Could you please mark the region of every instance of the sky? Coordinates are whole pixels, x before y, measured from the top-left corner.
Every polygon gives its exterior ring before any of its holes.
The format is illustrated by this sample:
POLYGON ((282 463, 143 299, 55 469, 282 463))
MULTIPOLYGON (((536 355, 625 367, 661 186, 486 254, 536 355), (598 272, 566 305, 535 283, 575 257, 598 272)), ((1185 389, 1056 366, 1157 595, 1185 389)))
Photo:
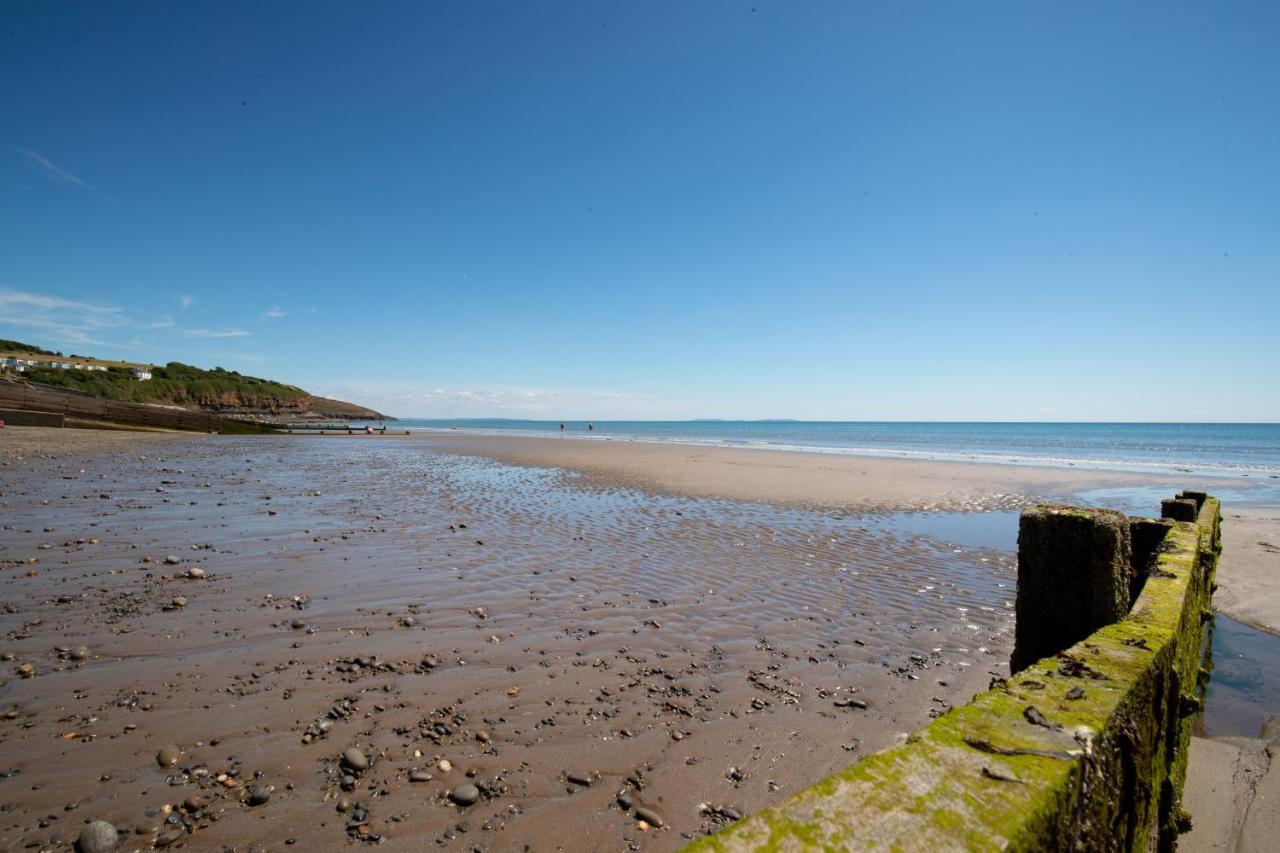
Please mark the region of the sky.
POLYGON ((465 2, 452 3, 8 2, 0 23, 0 336, 97 357, 228 367, 409 417, 672 418, 1280 421, 1280 3, 1243 3, 465 2))

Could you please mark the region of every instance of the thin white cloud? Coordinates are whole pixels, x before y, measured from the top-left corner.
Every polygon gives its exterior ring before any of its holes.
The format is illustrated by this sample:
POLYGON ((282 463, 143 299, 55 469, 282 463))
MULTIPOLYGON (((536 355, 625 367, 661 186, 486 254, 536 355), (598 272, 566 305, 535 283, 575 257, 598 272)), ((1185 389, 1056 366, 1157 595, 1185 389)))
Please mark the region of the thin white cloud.
POLYGON ((399 417, 500 417, 617 419, 655 417, 672 410, 673 400, 648 394, 601 389, 515 387, 510 386, 454 387, 397 385, 353 379, 333 382, 316 391, 320 395, 353 401, 399 417))
POLYGON ((0 325, 4 325, 31 329, 69 344, 86 344, 109 345, 97 337, 101 332, 128 326, 130 321, 119 307, 16 290, 0 289, 0 325))
POLYGON ((186 329, 184 333, 193 337, 214 338, 220 338, 243 337, 251 334, 249 331, 237 328, 214 329, 200 328, 195 328, 191 329, 186 329))
POLYGON ((261 315, 263 319, 280 319, 288 316, 288 312, 283 310, 280 306, 273 306, 261 315))
POLYGON ((182 309, 186 309, 190 307, 194 301, 192 295, 181 295, 179 298, 179 303, 182 309))
POLYGON ((35 168, 51 180, 64 185, 91 191, 95 189, 78 176, 69 170, 54 163, 39 153, 26 148, 19 148, 18 152, 35 168))

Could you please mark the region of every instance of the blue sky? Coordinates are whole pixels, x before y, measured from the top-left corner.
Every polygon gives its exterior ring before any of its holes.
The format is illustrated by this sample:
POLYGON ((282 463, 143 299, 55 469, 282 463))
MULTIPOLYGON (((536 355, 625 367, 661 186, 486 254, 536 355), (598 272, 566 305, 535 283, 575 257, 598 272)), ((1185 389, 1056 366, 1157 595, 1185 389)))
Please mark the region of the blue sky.
POLYGON ((221 365, 412 416, 897 419, 1280 420, 1280 6, 1273 3, 647 3, 5 3, 0 27, 0 336, 106 357, 221 365))

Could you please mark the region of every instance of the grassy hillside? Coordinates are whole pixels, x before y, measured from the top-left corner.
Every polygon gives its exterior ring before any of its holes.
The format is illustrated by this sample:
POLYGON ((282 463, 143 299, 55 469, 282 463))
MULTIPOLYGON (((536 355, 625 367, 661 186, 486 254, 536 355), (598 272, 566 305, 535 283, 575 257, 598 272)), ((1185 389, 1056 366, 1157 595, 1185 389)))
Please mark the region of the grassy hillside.
MULTIPOLYGON (((354 404, 313 396, 301 388, 220 368, 208 370, 177 362, 171 362, 164 366, 151 368, 152 378, 148 380, 135 380, 128 368, 111 366, 105 371, 29 368, 22 376, 29 381, 82 392, 100 398, 130 402, 167 404, 222 413, 241 413, 288 417, 320 417, 362 419, 382 419, 380 413, 354 404)), ((0 340, 0 351, 50 354, 45 351, 19 342, 0 340)))
POLYGON ((135 380, 128 369, 110 368, 106 371, 93 371, 29 368, 24 375, 31 381, 85 392, 97 397, 134 402, 161 403, 215 410, 236 408, 268 410, 306 409, 311 397, 302 389, 217 368, 209 371, 172 361, 164 367, 152 369, 153 378, 145 381, 135 380))
POLYGON ((17 341, 5 339, 0 339, 0 352, 25 353, 29 353, 43 355, 61 355, 57 353, 17 341))

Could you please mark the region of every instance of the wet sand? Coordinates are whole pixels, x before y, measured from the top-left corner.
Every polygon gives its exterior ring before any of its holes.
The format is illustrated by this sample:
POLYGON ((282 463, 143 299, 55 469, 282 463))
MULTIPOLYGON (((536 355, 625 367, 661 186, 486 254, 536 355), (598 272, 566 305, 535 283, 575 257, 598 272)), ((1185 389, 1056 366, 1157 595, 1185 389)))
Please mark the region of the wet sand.
POLYGON ((157 838, 197 849, 328 849, 380 839, 391 849, 668 850, 804 787, 967 700, 1008 667, 1015 572, 1012 541, 930 527, 941 515, 897 511, 924 508, 1007 510, 1080 479, 1086 472, 1001 469, 984 488, 983 472, 936 469, 935 500, 928 500, 928 463, 786 455, 767 462, 662 446, 685 460, 664 462, 637 444, 602 463, 594 450, 530 448, 526 440, 180 436, 8 429, 0 442, 0 766, 0 849, 68 848, 87 819, 102 818, 129 832, 121 849, 149 849, 157 838), (354 747, 372 764, 357 773, 340 756, 354 747), (179 748, 170 767, 156 761, 169 744, 179 748), (747 462, 771 467, 769 477, 741 470, 747 462), (683 463, 713 474, 680 474, 683 463))
POLYGON ((1219 588, 1214 597, 1214 608, 1240 622, 1280 636, 1280 507, 1238 508, 1229 507, 1224 510, 1223 527, 1223 552, 1217 576, 1219 588))
POLYGON ((376 836, 403 850, 437 841, 461 849, 676 849, 688 839, 805 786, 981 690, 1008 656, 1013 565, 1008 550, 964 548, 929 539, 892 519, 644 492, 437 450, 429 443, 393 440, 143 436, 7 430, 0 476, 4 517, 0 553, 5 684, 0 688, 0 740, 8 769, 0 785, 0 846, 69 845, 87 818, 103 818, 133 832, 126 846, 147 847, 165 829, 200 848, 279 849, 290 838, 305 849, 325 849, 376 836), (340 755, 353 746, 374 760, 371 768, 345 781, 340 755), (466 784, 475 784, 480 801, 464 809, 445 798, 466 784), (155 755, 169 743, 181 749, 176 766, 160 767, 155 755), (241 799, 254 787, 271 787, 269 802, 252 807, 241 799), (209 802, 190 811, 175 807, 197 792, 209 802), (638 824, 637 813, 662 820, 662 828, 638 824), (344 795, 366 809, 336 810, 344 795))

